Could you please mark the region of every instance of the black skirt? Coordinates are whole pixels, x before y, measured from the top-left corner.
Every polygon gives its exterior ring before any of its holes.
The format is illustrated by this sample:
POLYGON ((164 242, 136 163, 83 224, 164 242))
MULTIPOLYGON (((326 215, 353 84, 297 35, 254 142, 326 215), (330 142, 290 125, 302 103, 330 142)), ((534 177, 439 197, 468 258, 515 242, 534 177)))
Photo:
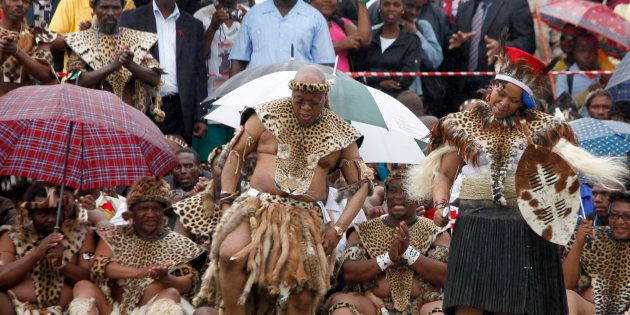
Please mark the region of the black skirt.
POLYGON ((454 314, 457 306, 467 306, 490 312, 500 312, 520 314, 538 314, 545 315, 564 314, 568 313, 563 277, 561 260, 558 246, 544 240, 530 229, 522 217, 516 205, 501 207, 485 200, 462 200, 460 204, 460 214, 456 221, 451 242, 444 296, 444 308, 447 314, 454 314))

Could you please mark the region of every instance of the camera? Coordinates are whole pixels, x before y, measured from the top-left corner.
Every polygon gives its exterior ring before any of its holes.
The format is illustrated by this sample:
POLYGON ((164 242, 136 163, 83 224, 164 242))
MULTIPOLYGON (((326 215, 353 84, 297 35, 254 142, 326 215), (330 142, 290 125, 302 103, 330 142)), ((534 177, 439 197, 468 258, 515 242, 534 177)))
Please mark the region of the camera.
POLYGON ((227 10, 228 15, 230 19, 230 20, 235 21, 239 21, 240 19, 240 10, 238 9, 235 9, 231 10, 227 10))

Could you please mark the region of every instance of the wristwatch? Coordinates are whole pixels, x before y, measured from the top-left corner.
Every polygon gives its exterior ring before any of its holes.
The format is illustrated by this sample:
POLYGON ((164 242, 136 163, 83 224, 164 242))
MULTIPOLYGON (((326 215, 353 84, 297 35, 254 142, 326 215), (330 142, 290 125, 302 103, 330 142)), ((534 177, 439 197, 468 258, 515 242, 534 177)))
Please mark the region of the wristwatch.
POLYGON ((343 236, 344 232, 344 230, 340 227, 335 225, 334 227, 333 225, 333 228, 336 232, 337 236, 343 236))

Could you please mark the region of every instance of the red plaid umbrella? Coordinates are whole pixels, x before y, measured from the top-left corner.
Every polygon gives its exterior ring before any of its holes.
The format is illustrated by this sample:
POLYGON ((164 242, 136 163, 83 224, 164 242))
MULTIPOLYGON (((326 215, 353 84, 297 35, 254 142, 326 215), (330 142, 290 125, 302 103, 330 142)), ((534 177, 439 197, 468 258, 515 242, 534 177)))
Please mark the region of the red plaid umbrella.
POLYGON ((178 163, 158 127, 145 115, 109 92, 83 88, 67 84, 60 85, 23 87, 10 92, 0 98, 0 171, 0 175, 18 175, 84 190, 88 189, 132 184, 139 176, 164 175, 178 163))
POLYGON ((543 20, 552 27, 556 29, 561 30, 565 23, 569 23, 587 30, 598 36, 605 52, 616 57, 621 58, 630 48, 630 23, 606 6, 599 3, 583 0, 555 0, 546 5, 541 8, 540 13, 543 20))

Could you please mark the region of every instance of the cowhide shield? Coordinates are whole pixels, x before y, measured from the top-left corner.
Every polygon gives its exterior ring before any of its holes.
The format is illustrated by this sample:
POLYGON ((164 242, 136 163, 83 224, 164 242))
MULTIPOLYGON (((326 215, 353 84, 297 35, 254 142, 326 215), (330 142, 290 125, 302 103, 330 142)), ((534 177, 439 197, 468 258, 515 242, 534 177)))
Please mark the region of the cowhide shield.
POLYGON ((558 155, 540 146, 529 145, 524 152, 519 162, 516 173, 516 189, 518 206, 523 217, 527 223, 535 232, 546 240, 561 245, 567 244, 576 226, 580 202, 580 194, 578 177, 568 164, 558 155))

